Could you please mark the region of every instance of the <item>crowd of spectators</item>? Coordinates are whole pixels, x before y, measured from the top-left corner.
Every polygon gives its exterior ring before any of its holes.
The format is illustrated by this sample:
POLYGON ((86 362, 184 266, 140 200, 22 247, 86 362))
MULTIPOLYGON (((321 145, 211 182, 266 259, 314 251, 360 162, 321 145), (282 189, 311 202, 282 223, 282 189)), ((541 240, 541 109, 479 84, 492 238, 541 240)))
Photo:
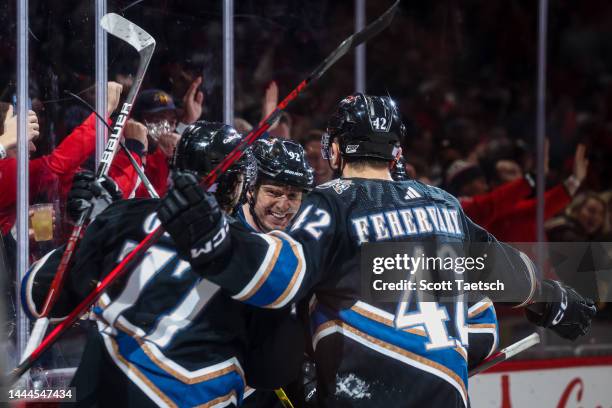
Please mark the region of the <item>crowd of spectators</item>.
MULTIPOLYGON (((467 214, 505 242, 536 242, 535 149, 537 6, 535 2, 404 2, 395 23, 367 46, 367 92, 391 95, 397 101, 408 129, 403 144, 407 173, 415 179, 443 187, 458 196, 467 214)), ((545 218, 548 241, 609 241, 612 236, 611 163, 607 158, 612 151, 612 53, 607 52, 612 34, 612 5, 600 1, 587 5, 561 0, 550 5, 549 26, 545 218)), ((109 10, 120 10, 156 37, 158 49, 125 132, 128 149, 162 196, 168 187, 168 161, 183 129, 198 119, 221 121, 221 1, 217 6, 188 0, 177 4, 160 0, 136 2, 109 1, 109 10)), ((67 229, 62 206, 73 174, 80 167, 93 167, 95 124, 89 111, 73 99, 64 98, 61 90, 73 90, 93 101, 93 8, 85 1, 39 1, 31 5, 30 97, 35 116, 30 116, 32 147, 30 166, 30 202, 55 202, 55 246, 64 241, 67 229)), ((353 3, 318 0, 311 2, 237 2, 235 27, 236 65, 236 129, 246 133, 273 110, 279 99, 300 82, 353 28, 353 3)), ((320 150, 326 119, 340 98, 353 91, 353 59, 341 59, 320 82, 284 113, 268 135, 301 141, 314 171, 317 185, 334 177, 320 150)), ((0 33, 11 39, 0 46, 0 57, 6 62, 0 75, 0 100, 9 103, 0 107, 0 152, 10 153, 0 163, 0 226, 7 245, 15 222, 16 160, 9 155, 15 144, 16 121, 9 106, 15 91, 15 46, 14 1, 0 7, 0 33)), ((136 56, 111 42, 109 56, 109 114, 132 84, 136 56)), ((119 153, 111 171, 125 198, 148 196, 124 153, 119 153)), ((379 15, 386 5, 367 1, 367 16, 379 15)))

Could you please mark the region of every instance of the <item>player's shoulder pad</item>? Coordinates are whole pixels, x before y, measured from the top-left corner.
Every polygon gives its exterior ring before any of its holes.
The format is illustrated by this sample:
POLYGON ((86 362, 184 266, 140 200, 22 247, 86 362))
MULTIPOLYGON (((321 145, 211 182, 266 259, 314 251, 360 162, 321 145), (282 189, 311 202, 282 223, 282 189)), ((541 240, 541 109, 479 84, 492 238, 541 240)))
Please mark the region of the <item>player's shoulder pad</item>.
POLYGON ((330 193, 334 192, 338 195, 341 195, 353 187, 353 181, 349 179, 344 179, 339 178, 332 180, 322 184, 316 187, 313 191, 325 193, 326 192, 330 192, 330 193))
POLYGON ((419 190, 431 198, 438 201, 442 201, 450 204, 460 208, 460 204, 457 198, 445 190, 441 188, 423 183, 419 181, 415 180, 409 180, 408 183, 412 183, 417 185, 419 190))

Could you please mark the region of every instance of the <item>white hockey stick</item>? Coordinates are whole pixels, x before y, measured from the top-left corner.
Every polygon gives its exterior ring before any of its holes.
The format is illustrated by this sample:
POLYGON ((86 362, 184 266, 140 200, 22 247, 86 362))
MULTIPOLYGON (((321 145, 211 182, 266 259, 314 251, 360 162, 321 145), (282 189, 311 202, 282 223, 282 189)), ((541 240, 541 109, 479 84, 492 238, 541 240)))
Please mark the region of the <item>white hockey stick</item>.
POLYGON ((532 333, 532 334, 521 340, 503 349, 486 359, 479 365, 469 372, 469 378, 488 369, 498 364, 511 358, 517 354, 539 343, 540 343, 540 337, 538 333, 532 333))
MULTIPOLYGON (((123 132, 124 126, 127 121, 151 59, 155 48, 155 40, 146 31, 119 15, 110 12, 101 18, 100 23, 102 28, 110 34, 128 43, 138 52, 140 57, 138 70, 133 84, 122 107, 108 140, 97 170, 96 175, 99 178, 107 174, 119 144, 123 132)), ((72 255, 80 238, 83 229, 89 218, 91 211, 91 207, 88 212, 82 215, 73 229, 61 261, 42 309, 40 316, 37 320, 31 334, 22 357, 21 363, 23 363, 41 343, 49 324, 49 314, 61 291, 72 255)))
MULTIPOLYGON (((200 184, 207 189, 237 160, 241 157, 245 150, 272 125, 290 103, 294 100, 310 85, 318 79, 339 59, 356 46, 374 37, 390 24, 399 7, 400 0, 396 0, 383 14, 360 31, 349 36, 295 88, 277 105, 276 109, 260 122, 260 124, 247 135, 240 144, 217 165, 200 184)), ((150 233, 111 271, 102 280, 96 288, 79 303, 74 310, 45 337, 37 348, 9 374, 6 382, 12 384, 62 335, 85 311, 89 309, 102 292, 120 276, 128 271, 135 263, 164 233, 164 229, 159 225, 155 230, 150 233)), ((134 35, 129 38, 138 39, 139 35, 134 35)))

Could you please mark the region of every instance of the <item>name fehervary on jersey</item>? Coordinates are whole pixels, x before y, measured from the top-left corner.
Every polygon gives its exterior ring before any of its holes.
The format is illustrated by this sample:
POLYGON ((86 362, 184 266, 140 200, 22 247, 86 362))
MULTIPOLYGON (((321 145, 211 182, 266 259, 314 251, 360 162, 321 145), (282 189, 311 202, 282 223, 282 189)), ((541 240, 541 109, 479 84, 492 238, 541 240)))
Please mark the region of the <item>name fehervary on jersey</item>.
POLYGON ((431 205, 431 206, 407 208, 374 213, 352 219, 352 224, 360 244, 372 241, 383 241, 398 238, 433 233, 460 237, 464 236, 460 227, 458 210, 454 209, 431 205))

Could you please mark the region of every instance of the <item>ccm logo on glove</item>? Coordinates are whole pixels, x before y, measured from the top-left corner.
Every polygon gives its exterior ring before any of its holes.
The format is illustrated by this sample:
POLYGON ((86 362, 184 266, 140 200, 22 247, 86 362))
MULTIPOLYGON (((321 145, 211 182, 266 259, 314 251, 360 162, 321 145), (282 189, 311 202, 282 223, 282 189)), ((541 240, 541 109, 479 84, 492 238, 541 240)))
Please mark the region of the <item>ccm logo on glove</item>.
POLYGON ((222 217, 223 225, 219 231, 214 235, 212 239, 206 242, 203 247, 197 248, 191 248, 191 255, 192 259, 197 259, 202 255, 206 255, 210 253, 214 249, 218 248, 221 244, 228 236, 229 226, 224 218, 222 217))

